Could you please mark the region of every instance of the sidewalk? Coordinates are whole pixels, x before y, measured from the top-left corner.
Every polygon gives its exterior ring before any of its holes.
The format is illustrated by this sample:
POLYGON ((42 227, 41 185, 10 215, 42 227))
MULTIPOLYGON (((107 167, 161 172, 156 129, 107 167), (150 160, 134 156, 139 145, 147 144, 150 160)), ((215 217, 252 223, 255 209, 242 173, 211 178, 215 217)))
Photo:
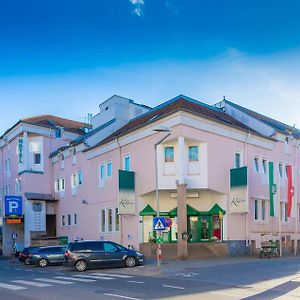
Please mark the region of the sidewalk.
MULTIPOLYGON (((147 276, 156 275, 156 276, 165 275, 184 273, 186 274, 196 272, 200 269, 205 268, 211 268, 223 265, 227 265, 249 263, 260 263, 269 259, 258 259, 260 258, 249 256, 251 257, 234 257, 218 258, 206 259, 184 260, 162 260, 161 269, 159 273, 157 266, 157 261, 153 259, 146 260, 145 265, 141 267, 130 269, 130 272, 134 271, 136 273, 147 276)), ((299 256, 292 256, 290 257, 275 258, 271 260, 282 261, 283 264, 285 260, 298 259, 299 261, 299 256)), ((124 269, 127 273, 129 269, 124 269)))

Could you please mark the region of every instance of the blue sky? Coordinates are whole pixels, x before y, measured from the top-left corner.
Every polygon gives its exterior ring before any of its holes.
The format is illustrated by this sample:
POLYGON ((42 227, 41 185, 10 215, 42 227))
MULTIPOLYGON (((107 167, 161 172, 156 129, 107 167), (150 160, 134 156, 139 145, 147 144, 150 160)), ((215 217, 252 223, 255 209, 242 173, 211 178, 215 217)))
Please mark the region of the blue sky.
POLYGON ((1 108, 0 131, 2 132, 22 117, 50 113, 83 121, 86 113, 97 113, 99 103, 114 94, 120 94, 152 107, 181 93, 211 104, 221 100, 224 94, 230 100, 290 124, 300 125, 298 113, 300 109, 300 54, 300 2, 296 0, 259 0, 127 0, 110 0, 68 1, 13 0, 0 2, 0 100, 1 108))

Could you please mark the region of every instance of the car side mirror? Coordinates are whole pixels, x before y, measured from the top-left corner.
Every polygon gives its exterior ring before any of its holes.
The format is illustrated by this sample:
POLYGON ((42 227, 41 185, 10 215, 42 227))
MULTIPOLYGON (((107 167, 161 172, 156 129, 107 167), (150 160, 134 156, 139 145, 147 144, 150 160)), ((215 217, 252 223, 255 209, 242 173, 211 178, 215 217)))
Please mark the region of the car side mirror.
POLYGON ((115 252, 120 252, 120 249, 119 248, 115 248, 115 252))

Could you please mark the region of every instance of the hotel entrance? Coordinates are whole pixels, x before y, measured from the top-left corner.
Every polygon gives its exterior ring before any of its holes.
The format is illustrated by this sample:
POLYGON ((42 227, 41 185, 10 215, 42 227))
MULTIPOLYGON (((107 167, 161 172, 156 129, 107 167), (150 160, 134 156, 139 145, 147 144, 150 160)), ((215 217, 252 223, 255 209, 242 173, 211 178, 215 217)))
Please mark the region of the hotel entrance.
MULTIPOLYGON (((202 212, 197 210, 191 206, 187 204, 187 221, 188 243, 206 242, 217 241, 222 241, 223 237, 222 230, 222 217, 226 212, 216 203, 212 208, 212 209, 206 212, 202 212)), ((156 234, 153 230, 153 226, 152 221, 156 214, 156 213, 149 204, 144 209, 140 214, 143 218, 143 222, 144 242, 155 241, 156 239, 156 234)), ((168 212, 161 212, 160 216, 170 218, 172 221, 172 226, 162 233, 164 243, 176 243, 178 238, 177 223, 177 207, 168 212)))

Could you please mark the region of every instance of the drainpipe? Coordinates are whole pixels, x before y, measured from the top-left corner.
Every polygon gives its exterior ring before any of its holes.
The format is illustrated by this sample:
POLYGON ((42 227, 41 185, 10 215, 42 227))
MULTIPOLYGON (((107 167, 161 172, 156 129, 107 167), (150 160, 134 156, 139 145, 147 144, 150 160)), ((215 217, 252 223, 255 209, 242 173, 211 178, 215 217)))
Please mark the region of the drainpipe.
MULTIPOLYGON (((121 152, 121 146, 119 142, 117 135, 115 138, 117 145, 118 143, 119 155, 119 169, 122 169, 122 165, 121 152)), ((122 215, 118 215, 120 216, 120 243, 122 246, 123 242, 123 220, 122 215)))
MULTIPOLYGON (((250 246, 249 245, 249 214, 247 211, 245 214, 245 235, 246 247, 250 246)), ((244 160, 244 166, 248 165, 247 164, 246 157, 247 159, 247 146, 250 136, 250 132, 248 132, 247 136, 244 142, 244 157, 243 162, 244 160)), ((249 189, 247 186, 248 192, 248 196, 247 194, 248 202, 248 210, 249 208, 249 189)), ((249 183, 247 179, 247 181, 249 187, 249 183)))

